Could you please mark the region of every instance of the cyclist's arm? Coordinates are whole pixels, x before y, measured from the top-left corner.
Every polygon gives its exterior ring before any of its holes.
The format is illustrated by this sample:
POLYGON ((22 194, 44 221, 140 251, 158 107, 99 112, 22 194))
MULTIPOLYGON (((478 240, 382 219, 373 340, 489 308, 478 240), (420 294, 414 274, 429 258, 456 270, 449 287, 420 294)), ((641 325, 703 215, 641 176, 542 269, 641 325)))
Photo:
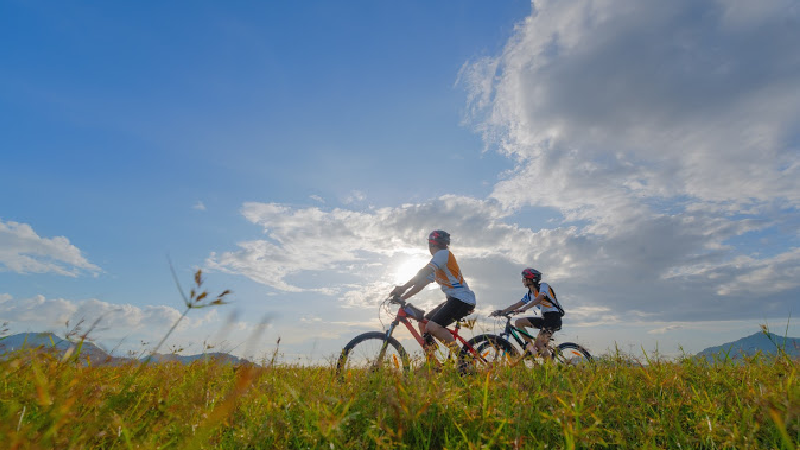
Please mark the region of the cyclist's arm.
POLYGON ((426 265, 411 279, 408 282, 401 286, 396 286, 392 293, 393 295, 398 294, 402 294, 412 288, 409 292, 403 295, 403 299, 409 298, 417 293, 434 280, 429 279, 429 277, 435 270, 432 266, 426 265))
POLYGON ((504 309, 500 310, 499 314, 501 315, 505 314, 510 311, 514 311, 515 310, 521 306, 524 305, 524 301, 519 301, 504 309))
POLYGON ((519 310, 520 312, 525 311, 537 305, 540 305, 547 296, 543 293, 541 293, 536 297, 532 301, 525 305, 525 307, 519 310))
POLYGON ((430 281, 426 280, 425 280, 421 283, 411 285, 413 286, 406 293, 401 296, 402 299, 405 300, 413 296, 422 290, 426 285, 430 283, 430 281))

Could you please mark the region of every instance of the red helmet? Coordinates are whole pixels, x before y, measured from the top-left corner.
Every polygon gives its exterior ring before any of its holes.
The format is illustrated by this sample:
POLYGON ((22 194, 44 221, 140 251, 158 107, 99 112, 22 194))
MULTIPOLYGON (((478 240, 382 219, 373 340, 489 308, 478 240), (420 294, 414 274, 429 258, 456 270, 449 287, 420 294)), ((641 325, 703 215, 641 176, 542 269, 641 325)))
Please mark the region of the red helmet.
POLYGON ((541 279, 542 273, 534 269, 529 267, 522 271, 521 274, 523 278, 529 279, 533 280, 534 283, 539 284, 541 279))
POLYGON ((449 246, 450 242, 450 234, 442 230, 435 230, 430 233, 428 239, 430 245, 434 245, 438 247, 445 247, 449 246))

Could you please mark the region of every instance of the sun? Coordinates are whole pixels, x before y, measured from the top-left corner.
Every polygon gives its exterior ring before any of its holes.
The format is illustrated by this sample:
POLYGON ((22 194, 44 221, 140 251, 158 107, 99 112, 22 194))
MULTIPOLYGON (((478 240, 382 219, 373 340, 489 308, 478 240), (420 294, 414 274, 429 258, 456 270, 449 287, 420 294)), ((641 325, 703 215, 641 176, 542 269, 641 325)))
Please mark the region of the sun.
POLYGON ((402 261, 391 273, 393 283, 399 285, 408 281, 422 268, 429 262, 429 259, 421 256, 417 257, 410 256, 402 261))

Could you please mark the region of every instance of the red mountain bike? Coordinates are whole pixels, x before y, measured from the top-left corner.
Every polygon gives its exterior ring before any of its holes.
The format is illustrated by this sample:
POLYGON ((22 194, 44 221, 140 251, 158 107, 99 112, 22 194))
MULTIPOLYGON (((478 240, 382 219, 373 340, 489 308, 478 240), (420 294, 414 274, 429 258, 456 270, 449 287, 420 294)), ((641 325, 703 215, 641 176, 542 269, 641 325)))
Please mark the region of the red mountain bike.
MULTIPOLYGON (((337 364, 337 372, 341 373, 351 369, 380 369, 406 371, 411 370, 411 361, 404 347, 392 335, 398 324, 403 323, 424 351, 425 342, 411 321, 426 323, 424 311, 396 296, 385 299, 382 306, 387 307, 392 303, 400 306, 387 332, 376 331, 364 333, 353 338, 343 349, 337 364)), ((504 361, 505 355, 514 353, 512 345, 504 339, 494 335, 480 335, 468 341, 458 334, 463 322, 459 321, 453 328, 446 328, 461 346, 457 359, 459 371, 468 371, 474 368, 491 367, 504 361)), ((455 355, 448 354, 448 359, 455 355)))

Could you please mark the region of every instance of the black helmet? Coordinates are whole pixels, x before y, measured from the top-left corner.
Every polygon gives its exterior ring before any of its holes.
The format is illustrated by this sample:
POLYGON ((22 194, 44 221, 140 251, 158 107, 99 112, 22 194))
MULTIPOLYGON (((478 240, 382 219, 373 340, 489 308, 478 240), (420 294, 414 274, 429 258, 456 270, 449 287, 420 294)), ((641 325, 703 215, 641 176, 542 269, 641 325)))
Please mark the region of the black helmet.
POLYGON ((430 245, 434 245, 438 247, 445 247, 449 246, 450 242, 450 234, 442 230, 433 230, 429 235, 428 240, 430 245))
POLYGON ((540 282, 542 275, 542 273, 532 268, 529 267, 521 272, 522 277, 524 278, 533 280, 534 283, 538 285, 540 282))

